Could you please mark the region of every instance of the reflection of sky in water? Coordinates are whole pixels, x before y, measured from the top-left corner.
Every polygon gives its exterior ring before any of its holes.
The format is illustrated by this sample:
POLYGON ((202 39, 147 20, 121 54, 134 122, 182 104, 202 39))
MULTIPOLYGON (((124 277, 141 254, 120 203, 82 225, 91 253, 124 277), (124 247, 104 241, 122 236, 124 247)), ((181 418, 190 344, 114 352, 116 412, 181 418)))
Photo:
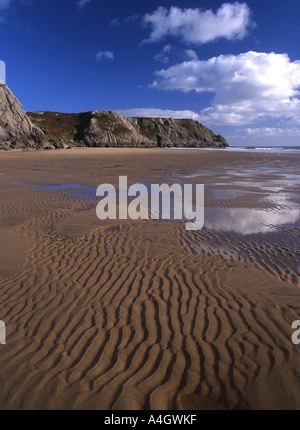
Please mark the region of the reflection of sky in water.
MULTIPOLYGON (((217 180, 209 185, 222 186, 226 185, 222 180, 226 179, 226 184, 234 187, 256 188, 265 191, 277 192, 282 190, 295 189, 299 188, 300 184, 300 175, 296 174, 284 165, 280 168, 261 165, 257 165, 252 168, 240 168, 234 171, 229 165, 219 165, 219 173, 207 170, 200 170, 186 174, 173 175, 174 182, 182 183, 186 179, 206 177, 213 177, 217 180), (283 171, 287 169, 287 173, 283 171)), ((216 190, 211 191, 206 188, 206 192, 210 193, 214 198, 223 200, 238 197, 237 193, 230 198, 231 193, 224 190, 221 191, 224 192, 223 196, 216 190)))
MULTIPOLYGON (((253 181, 243 181, 245 180, 238 181, 234 181, 229 184, 236 186, 238 185, 253 188, 259 188, 265 190, 270 190, 271 192, 272 188, 274 191, 279 190, 286 188, 298 188, 300 184, 300 176, 294 175, 294 177, 278 179, 274 179, 270 180, 269 179, 258 181, 257 180, 253 181)), ((222 185, 221 182, 220 185, 222 185)))
POLYGON ((105 233, 110 232, 114 232, 119 231, 119 228, 117 227, 111 227, 104 229, 104 232, 107 232, 105 233))
MULTIPOLYGON (((222 175, 226 174, 228 181, 225 186, 229 185, 234 188, 215 188, 205 187, 205 192, 217 200, 228 200, 240 197, 244 195, 255 195, 259 189, 261 194, 257 195, 258 201, 263 202, 267 205, 275 205, 276 207, 266 209, 244 208, 217 208, 205 207, 205 229, 217 232, 233 232, 245 235, 260 233, 274 232, 276 228, 283 226, 300 224, 300 205, 291 200, 300 197, 297 193, 300 183, 300 175, 294 173, 286 166, 282 166, 281 168, 258 165, 252 168, 247 167, 234 170, 228 166, 220 166, 220 171, 222 175), (287 172, 283 172, 286 168, 287 172)), ((210 186, 217 187, 221 187, 225 185, 221 180, 222 176, 215 174, 216 182, 210 184, 210 186)), ((206 171, 198 172, 185 177, 190 178, 207 175, 206 171)))
POLYGON ((62 191, 65 190, 69 190, 73 191, 68 195, 72 198, 79 199, 95 199, 96 197, 96 191, 97 187, 90 187, 78 184, 61 184, 57 185, 41 185, 43 186, 37 185, 33 185, 40 188, 34 188, 33 191, 47 191, 58 190, 62 191))
POLYGON ((276 206, 280 208, 291 209, 296 209, 300 207, 295 203, 290 200, 292 198, 299 198, 300 196, 299 194, 295 193, 290 193, 279 192, 275 193, 269 194, 260 199, 263 201, 269 202, 276 205, 276 206))
MULTIPOLYGON (((293 193, 287 193, 279 192, 277 193, 271 193, 263 196, 259 200, 268 203, 276 204, 275 208, 262 209, 248 208, 217 208, 205 207, 205 227, 212 231, 233 232, 242 234, 265 233, 273 231, 277 226, 299 224, 300 220, 300 206, 289 199, 299 196, 293 193)), ((222 199, 222 192, 228 190, 219 190, 222 199)))
MULTIPOLYGON (((274 231, 275 227, 286 225, 300 223, 300 206, 290 199, 294 197, 299 197, 298 193, 292 192, 282 191, 282 187, 276 186, 279 180, 275 179, 262 186, 262 182, 242 182, 240 185, 258 184, 258 186, 267 193, 260 196, 259 200, 276 205, 276 208, 263 209, 247 208, 225 208, 205 207, 205 229, 217 232, 233 232, 247 235, 257 233, 266 233, 274 231)), ((68 196, 75 199, 97 199, 96 193, 97 187, 90 187, 78 184, 61 184, 59 185, 44 185, 46 186, 35 185, 34 191, 50 191, 54 190, 69 191, 68 196)), ((228 200, 240 197, 246 194, 252 194, 252 192, 247 190, 232 188, 221 189, 205 187, 205 191, 215 199, 220 200, 228 200)), ((296 184, 299 179, 299 175, 282 175, 284 185, 296 184)), ((90 205, 85 208, 74 211, 76 212, 92 209, 95 205, 90 205)), ((117 198, 126 197, 126 193, 117 191, 117 198)), ((150 192, 151 184, 147 183, 146 187, 149 193, 149 205, 150 203, 150 192)), ((171 196, 171 219, 173 219, 173 199, 171 196)))
MULTIPOLYGON (((174 179, 178 178, 178 183, 179 181, 181 179, 195 178, 203 176, 215 176, 215 172, 206 170, 202 170, 194 173, 186 174, 182 174, 174 175, 174 179)), ((219 175, 218 177, 220 177, 219 175)))
POLYGON ((270 168, 262 166, 258 166, 253 169, 243 169, 235 171, 230 170, 226 170, 226 174, 235 179, 231 184, 234 185, 238 184, 243 186, 256 187, 264 189, 269 187, 290 188, 297 188, 300 184, 300 175, 293 173, 283 173, 284 168, 280 169, 274 168, 270 168), (236 176, 240 176, 239 181, 236 180, 236 176), (257 175, 261 176, 259 180, 257 180, 257 175), (251 182, 251 177, 253 179, 251 182), (272 175, 272 178, 269 176, 272 175))
POLYGON ((214 198, 220 200, 228 200, 243 196, 243 195, 247 194, 251 194, 251 191, 247 191, 240 189, 233 189, 235 188, 229 189, 214 189, 205 187, 205 193, 209 194, 210 195, 214 198))
POLYGON ((291 224, 296 224, 300 222, 300 208, 296 208, 288 210, 263 210, 244 208, 205 208, 205 228, 212 231, 221 232, 233 232, 245 235, 257 233, 267 233, 273 231, 275 227, 291 224))
POLYGON ((95 207, 95 205, 88 205, 83 209, 78 209, 73 211, 74 213, 78 213, 86 211, 91 209, 95 207))

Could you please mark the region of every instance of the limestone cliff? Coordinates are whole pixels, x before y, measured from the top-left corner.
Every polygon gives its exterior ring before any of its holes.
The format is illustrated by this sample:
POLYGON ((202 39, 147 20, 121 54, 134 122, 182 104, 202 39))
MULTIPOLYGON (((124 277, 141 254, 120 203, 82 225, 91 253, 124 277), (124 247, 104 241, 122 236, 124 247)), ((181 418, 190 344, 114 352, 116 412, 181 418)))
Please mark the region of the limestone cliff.
POLYGON ((68 145, 72 146, 105 147, 219 147, 221 148, 229 146, 226 141, 221 135, 216 135, 210 130, 196 121, 188 119, 139 118, 133 118, 121 116, 117 111, 95 111, 91 112, 76 114, 65 114, 53 112, 43 112, 27 113, 32 122, 40 127, 51 142, 56 147, 68 145))
POLYGON ((0 81, 0 150, 19 149, 34 149, 42 147, 47 147, 49 144, 44 134, 37 126, 33 125, 17 98, 14 95, 7 86, 0 81))
POLYGON ((26 114, 21 104, 7 86, 0 81, 0 150, 37 149, 49 149, 79 146, 96 147, 196 147, 200 148, 209 147, 223 148, 228 146, 226 140, 221 136, 214 133, 196 121, 188 119, 136 118, 121 116, 117 111, 94 111, 85 113, 69 114, 50 112, 36 112, 26 114))

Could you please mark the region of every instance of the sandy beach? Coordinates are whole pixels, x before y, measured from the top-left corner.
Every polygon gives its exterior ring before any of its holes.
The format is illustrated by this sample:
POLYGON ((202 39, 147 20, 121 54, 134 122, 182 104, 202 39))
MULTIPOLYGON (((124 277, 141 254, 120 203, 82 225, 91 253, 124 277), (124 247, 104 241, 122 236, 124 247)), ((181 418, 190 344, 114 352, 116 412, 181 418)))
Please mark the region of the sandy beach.
POLYGON ((300 347, 291 342, 293 320, 300 320, 299 259, 300 211, 299 176, 299 155, 273 152, 261 153, 256 152, 146 149, 84 149, 0 153, 0 319, 6 323, 7 343, 0 346, 0 409, 196 410, 215 409, 300 409, 300 347), (205 184, 205 227, 199 231, 186 231, 183 221, 124 220, 101 221, 97 218, 95 188, 102 183, 117 185, 121 175, 127 175, 130 183, 168 183, 205 184))

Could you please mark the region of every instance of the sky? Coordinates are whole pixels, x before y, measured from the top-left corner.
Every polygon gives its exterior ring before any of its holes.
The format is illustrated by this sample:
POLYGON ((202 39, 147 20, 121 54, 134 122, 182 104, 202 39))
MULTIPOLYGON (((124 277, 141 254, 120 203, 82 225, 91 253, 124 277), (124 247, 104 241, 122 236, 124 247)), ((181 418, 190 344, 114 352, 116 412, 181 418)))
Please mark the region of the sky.
POLYGON ((6 68, 6 82, 27 111, 84 112, 94 110, 116 110, 126 116, 138 116, 192 118, 225 137, 231 146, 245 146, 300 145, 300 0, 250 0, 244 1, 194 0, 149 0, 145 2, 134 0, 0 0, 0 77, 4 78, 4 61, 6 68))

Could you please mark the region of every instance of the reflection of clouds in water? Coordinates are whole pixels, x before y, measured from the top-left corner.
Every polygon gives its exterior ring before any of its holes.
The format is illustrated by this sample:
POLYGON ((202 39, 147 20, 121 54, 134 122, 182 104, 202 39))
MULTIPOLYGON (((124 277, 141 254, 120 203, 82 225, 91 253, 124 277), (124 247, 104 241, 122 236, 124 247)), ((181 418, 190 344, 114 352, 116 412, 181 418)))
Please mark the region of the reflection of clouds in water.
POLYGON ((272 183, 272 187, 276 186, 282 188, 297 188, 300 184, 300 175, 294 174, 279 174, 280 177, 279 177, 275 179, 269 179, 267 178, 264 180, 259 181, 255 180, 255 176, 253 177, 255 181, 243 181, 239 182, 240 185, 244 185, 263 188, 261 189, 268 188, 272 183))
POLYGON ((72 198, 77 199, 96 199, 96 191, 97 187, 83 186, 85 185, 75 184, 69 184, 47 185, 42 185, 40 186, 32 184, 28 184, 28 185, 34 186, 39 188, 33 188, 33 191, 68 191, 70 190, 69 196, 72 198))
POLYGON ((297 196, 292 193, 277 192, 279 193, 271 193, 263 197, 262 200, 277 205, 276 209, 263 210, 243 208, 225 208, 221 209, 213 208, 206 208, 205 215, 205 227, 211 230, 215 231, 234 232, 242 234, 266 233, 272 231, 274 226, 278 226, 297 223, 300 219, 300 209, 298 205, 290 200, 291 198, 297 196))
POLYGON ((194 173, 186 174, 182 174, 174 175, 174 178, 182 179, 195 178, 203 176, 215 176, 215 172, 211 171, 210 171, 201 170, 194 173))
POLYGON ((277 226, 289 224, 294 224, 300 220, 300 209, 296 209, 281 211, 271 211, 242 208, 230 208, 232 209, 224 208, 221 209, 217 208, 206 208, 205 213, 205 227, 210 230, 214 231, 233 232, 243 234, 266 233, 272 231, 273 226, 277 226))
POLYGON ((261 186, 259 187, 263 190, 275 192, 278 192, 282 190, 282 187, 278 187, 266 186, 261 186))
POLYGON ((289 183, 291 183, 299 185, 300 183, 300 175, 296 174, 284 174, 281 176, 284 176, 285 180, 289 183))
POLYGON ((247 194, 251 194, 253 192, 239 189, 232 189, 234 188, 228 189, 221 189, 205 188, 206 193, 211 195, 214 199, 221 200, 228 200, 243 196, 247 194))
POLYGON ((266 196, 264 196, 262 200, 268 202, 272 203, 278 206, 279 207, 291 210, 293 209, 297 209, 299 206, 295 203, 290 200, 293 197, 298 197, 300 196, 294 193, 273 193, 275 194, 270 194, 266 196))

